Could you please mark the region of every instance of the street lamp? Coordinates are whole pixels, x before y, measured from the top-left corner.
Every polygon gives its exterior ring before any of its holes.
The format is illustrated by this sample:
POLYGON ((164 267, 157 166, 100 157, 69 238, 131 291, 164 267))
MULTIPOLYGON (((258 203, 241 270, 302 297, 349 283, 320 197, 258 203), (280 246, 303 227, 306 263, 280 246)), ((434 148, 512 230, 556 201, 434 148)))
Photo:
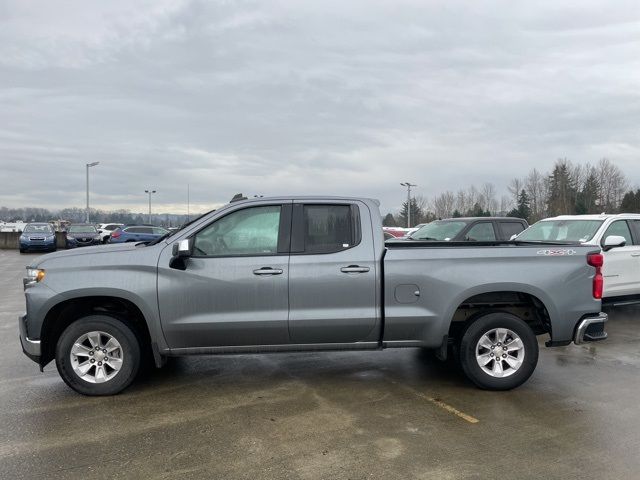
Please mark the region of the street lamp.
POLYGON ((411 187, 415 187, 418 185, 412 184, 409 182, 400 183, 400 185, 407 188, 407 228, 410 228, 411 222, 411 187))
POLYGON ((157 190, 145 190, 145 193, 147 193, 149 197, 149 202, 148 219, 148 223, 151 224, 151 195, 157 192, 155 191, 157 190))
POLYGON ((86 164, 86 223, 90 222, 89 198, 89 168, 95 166, 99 164, 99 162, 94 162, 86 164))

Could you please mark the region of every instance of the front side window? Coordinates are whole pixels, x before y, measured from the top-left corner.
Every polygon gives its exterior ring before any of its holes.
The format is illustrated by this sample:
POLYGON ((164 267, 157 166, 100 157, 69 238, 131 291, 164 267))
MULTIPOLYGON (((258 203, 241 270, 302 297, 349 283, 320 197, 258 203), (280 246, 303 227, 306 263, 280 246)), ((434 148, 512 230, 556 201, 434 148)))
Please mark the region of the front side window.
POLYGON ((626 241, 626 245, 632 245, 633 241, 629 227, 626 221, 620 220, 612 223, 607 229, 605 233, 602 238, 603 243, 606 238, 610 236, 620 236, 624 237, 626 241))
POLYGON ((163 235, 169 232, 163 228, 159 227, 153 227, 152 230, 154 235, 163 235))
POLYGON ((492 223, 488 222, 482 222, 475 225, 466 233, 465 238, 466 241, 495 241, 496 237, 492 223))
POLYGON ((350 205, 305 205, 303 211, 304 233, 304 251, 311 254, 318 253, 327 253, 336 252, 353 247, 356 242, 353 227, 351 209, 350 205))
POLYGON ((257 255, 256 256, 277 254, 281 207, 278 205, 247 208, 233 212, 216 221, 196 234, 194 240, 194 256, 203 256, 257 255))

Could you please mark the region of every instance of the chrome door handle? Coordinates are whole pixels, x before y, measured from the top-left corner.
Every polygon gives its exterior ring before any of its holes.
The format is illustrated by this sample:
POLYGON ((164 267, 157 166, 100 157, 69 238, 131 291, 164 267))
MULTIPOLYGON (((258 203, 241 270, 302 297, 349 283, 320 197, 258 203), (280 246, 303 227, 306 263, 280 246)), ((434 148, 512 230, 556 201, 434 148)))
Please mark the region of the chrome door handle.
POLYGON ((339 270, 344 273, 364 273, 369 272, 370 268, 368 267, 363 267, 356 265, 349 265, 351 266, 343 267, 339 270))
POLYGON ((266 276, 275 275, 279 275, 283 273, 283 270, 281 269, 266 267, 265 267, 258 269, 252 271, 256 275, 266 276))

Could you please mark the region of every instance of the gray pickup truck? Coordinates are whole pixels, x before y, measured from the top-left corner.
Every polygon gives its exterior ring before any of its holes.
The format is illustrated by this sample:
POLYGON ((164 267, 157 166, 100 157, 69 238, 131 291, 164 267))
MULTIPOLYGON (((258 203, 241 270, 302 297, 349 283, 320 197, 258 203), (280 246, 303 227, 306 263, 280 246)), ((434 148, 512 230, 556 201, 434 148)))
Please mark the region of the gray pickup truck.
POLYGON ((323 197, 286 197, 239 200, 198 218, 177 231, 153 242, 108 245, 46 255, 33 260, 25 277, 26 313, 19 318, 20 341, 26 355, 43 367, 54 359, 62 379, 77 392, 89 395, 114 395, 129 386, 145 361, 161 367, 169 356, 187 355, 334 350, 369 350, 404 347, 430 348, 441 360, 453 354, 470 380, 482 389, 505 390, 521 385, 534 371, 538 358, 537 335, 548 334, 547 347, 603 340, 606 315, 601 313, 602 259, 600 247, 566 244, 499 242, 474 243, 436 242, 384 242, 378 203, 368 199, 323 197))

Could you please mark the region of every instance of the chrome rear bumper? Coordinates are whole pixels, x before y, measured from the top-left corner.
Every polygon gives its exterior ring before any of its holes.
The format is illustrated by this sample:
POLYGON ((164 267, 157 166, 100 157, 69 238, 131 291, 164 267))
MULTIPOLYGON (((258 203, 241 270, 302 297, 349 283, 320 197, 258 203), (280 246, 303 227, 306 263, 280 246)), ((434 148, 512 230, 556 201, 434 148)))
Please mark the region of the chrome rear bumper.
POLYGON ((577 325, 574 337, 574 343, 577 345, 607 339, 607 334, 604 330, 604 324, 608 319, 608 315, 604 313, 601 313, 596 316, 584 318, 577 325))

